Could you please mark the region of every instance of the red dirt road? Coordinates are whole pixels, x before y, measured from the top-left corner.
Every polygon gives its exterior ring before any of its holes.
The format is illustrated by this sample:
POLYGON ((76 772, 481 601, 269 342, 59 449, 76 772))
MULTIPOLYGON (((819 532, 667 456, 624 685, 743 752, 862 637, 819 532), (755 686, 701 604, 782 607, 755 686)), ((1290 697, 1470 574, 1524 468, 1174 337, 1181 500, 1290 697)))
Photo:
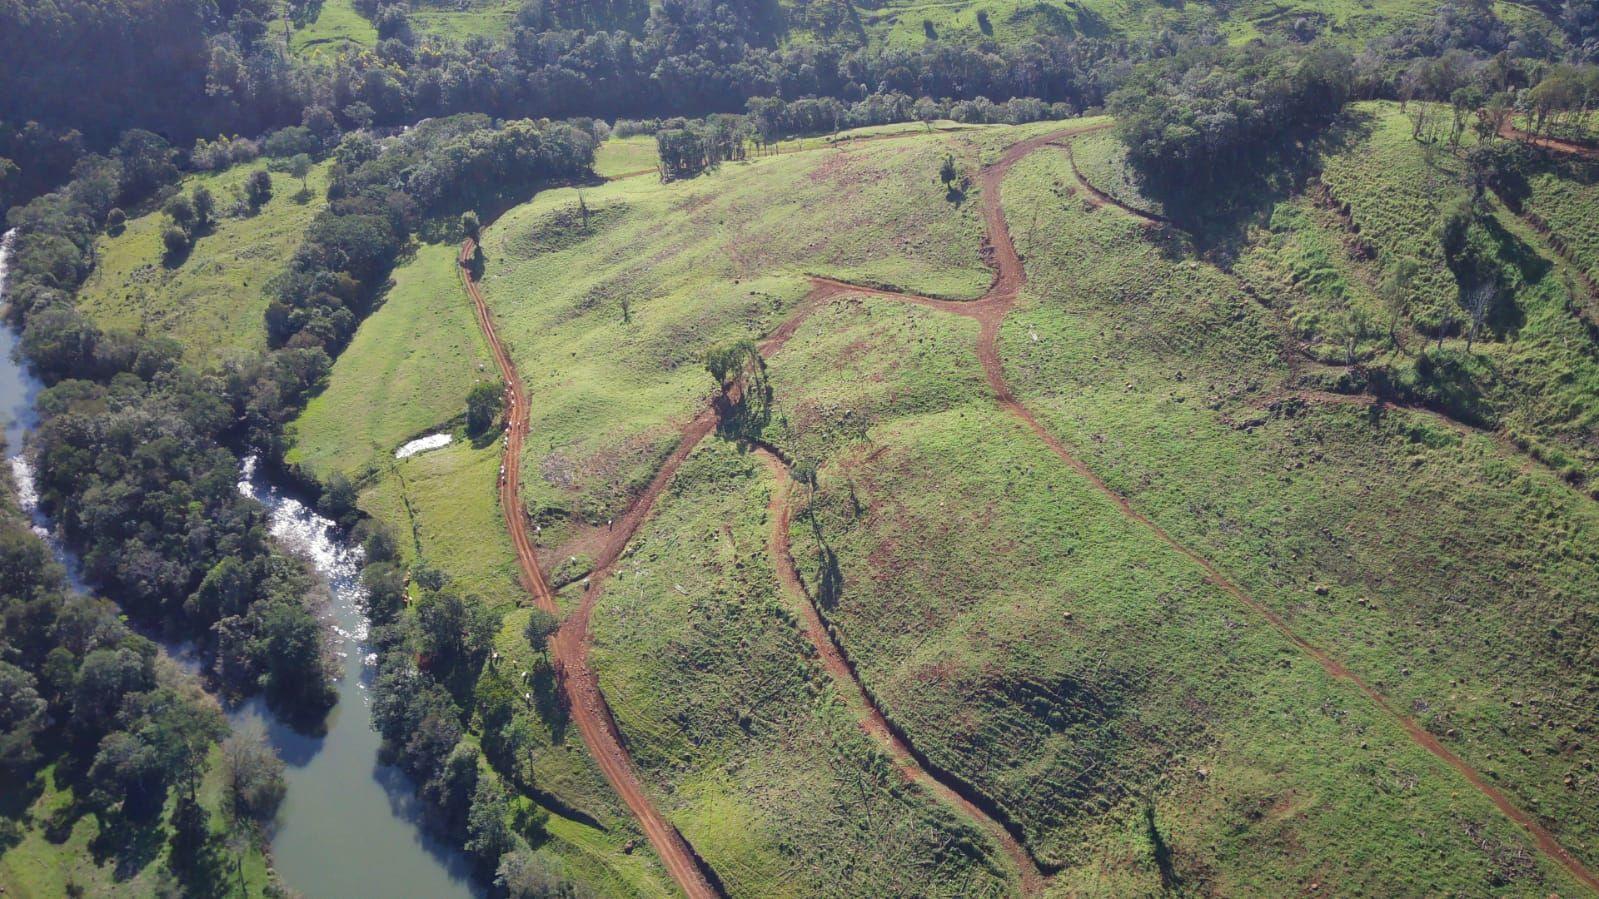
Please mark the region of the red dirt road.
POLYGON ((1044 887, 1045 877, 1021 842, 998 821, 968 799, 942 777, 923 767, 910 747, 893 728, 856 676, 841 646, 827 628, 799 576, 790 548, 790 507, 788 499, 793 482, 786 464, 766 448, 756 449, 777 483, 768 510, 772 525, 767 552, 783 586, 797 604, 806 633, 837 689, 850 698, 858 713, 862 729, 886 749, 906 780, 922 785, 965 814, 999 843, 1019 872, 1024 894, 1036 895, 1044 887))
MULTIPOLYGON (((675 882, 692 899, 710 899, 719 895, 707 868, 678 830, 659 813, 643 790, 596 679, 587 663, 587 639, 568 624, 563 626, 551 645, 573 721, 604 776, 634 815, 675 882)), ((469 267, 477 246, 468 238, 462 245, 458 262, 463 284, 473 304, 479 324, 504 379, 509 397, 499 501, 518 559, 521 583, 542 610, 558 615, 559 610, 537 558, 519 498, 519 462, 529 420, 530 400, 507 350, 498 337, 492 316, 469 267)))
POLYGON ((1501 137, 1522 142, 1541 148, 1589 159, 1599 159, 1599 149, 1551 137, 1540 137, 1514 127, 1507 122, 1502 127, 1499 133, 1501 137))
MULTIPOLYGON (((777 352, 816 304, 844 294, 865 294, 914 303, 973 318, 980 324, 976 352, 998 406, 1013 415, 1071 469, 1111 501, 1122 514, 1195 563, 1210 582, 1263 619, 1334 678, 1351 683, 1423 749, 1449 766, 1531 835, 1539 850, 1597 893, 1599 877, 1575 858, 1549 831, 1497 789, 1477 771, 1337 659, 1295 633, 1284 618, 1233 583, 1213 563, 1137 510, 1041 425, 1010 389, 998 350, 999 330, 1027 277, 1005 221, 1001 195, 1003 177, 1015 163, 1046 144, 1110 126, 1101 124, 1048 133, 1013 145, 980 173, 981 207, 987 234, 983 251, 995 274, 989 290, 978 300, 962 302, 896 293, 820 277, 810 278, 814 288, 798 310, 760 345, 764 357, 777 352)), ((666 485, 695 446, 714 429, 718 413, 714 404, 688 422, 678 446, 614 528, 596 562, 588 590, 553 642, 557 662, 565 672, 563 683, 584 740, 609 780, 639 820, 675 880, 691 897, 715 896, 714 877, 677 830, 657 812, 642 789, 587 658, 589 619, 609 576, 666 485)), ((524 585, 542 608, 555 612, 554 599, 538 563, 520 507, 517 485, 520 452, 528 421, 528 399, 508 354, 498 340, 486 305, 466 266, 475 247, 467 240, 461 253, 463 280, 512 397, 500 501, 516 548, 524 585)), ((806 626, 832 675, 845 677, 864 695, 840 648, 806 616, 806 626)), ((911 756, 908 748, 868 700, 866 729, 888 742, 898 760, 911 756)), ((1024 888, 1035 888, 1041 877, 1026 850, 999 826, 1005 850, 1022 864, 1024 888)), ((966 808, 978 823, 998 825, 979 808, 966 808)), ((786 587, 793 572, 791 558, 777 567, 786 587)), ((946 786, 927 774, 930 783, 946 786)))

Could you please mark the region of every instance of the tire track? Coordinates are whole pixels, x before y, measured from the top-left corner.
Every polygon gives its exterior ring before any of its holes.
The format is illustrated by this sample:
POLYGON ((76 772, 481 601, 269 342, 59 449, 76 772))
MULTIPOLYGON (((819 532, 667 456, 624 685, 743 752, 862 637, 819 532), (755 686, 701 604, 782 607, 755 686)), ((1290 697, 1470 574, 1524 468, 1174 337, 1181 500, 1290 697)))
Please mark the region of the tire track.
MULTIPOLYGON (((1599 894, 1599 877, 1566 849, 1550 831, 1493 785, 1479 772, 1330 653, 1296 633, 1283 617, 1242 589, 1206 557, 1187 545, 1138 510, 1043 426, 1014 393, 1005 376, 998 346, 999 330, 1026 280, 1025 270, 1016 251, 1003 210, 1002 181, 1012 166, 1042 145, 1110 126, 1103 124, 1056 132, 1017 143, 981 172, 982 210, 986 228, 985 256, 996 271, 993 284, 984 296, 967 304, 859 287, 858 292, 911 302, 972 317, 981 324, 976 352, 998 406, 1023 423, 1054 455, 1114 504, 1119 513, 1198 566, 1207 580, 1264 620, 1299 650, 1320 665, 1328 676, 1351 684, 1404 731, 1411 741, 1458 773, 1502 813, 1529 833, 1540 852, 1590 889, 1599 894)), ((838 286, 844 282, 813 280, 838 286)))
POLYGON ((1552 137, 1539 136, 1515 127, 1507 121, 1502 126, 1498 133, 1501 137, 1544 149, 1568 155, 1581 157, 1592 160, 1599 160, 1599 149, 1552 137))
POLYGON ((928 789, 968 817, 1000 845, 1018 871, 1023 894, 1036 895, 1045 884, 1044 873, 1018 837, 966 795, 977 791, 949 773, 932 770, 881 710, 858 678, 841 644, 828 629, 808 590, 800 579, 790 546, 790 505, 788 500, 793 481, 786 463, 770 449, 760 445, 756 449, 773 476, 775 487, 768 510, 772 525, 767 551, 783 587, 798 607, 803 628, 835 686, 857 708, 861 729, 883 746, 906 780, 928 789))
MULTIPOLYGON (((709 899, 722 895, 714 874, 677 829, 661 815, 645 793, 588 661, 585 634, 564 624, 551 644, 557 671, 579 734, 605 777, 636 818, 672 878, 690 899, 709 899)), ((470 238, 463 242, 457 262, 463 285, 473 304, 480 327, 503 377, 509 401, 498 496, 508 531, 516 551, 521 583, 541 609, 559 616, 559 611, 530 539, 519 497, 519 462, 529 420, 530 400, 511 358, 498 335, 486 303, 470 268, 476 251, 476 243, 470 238)))

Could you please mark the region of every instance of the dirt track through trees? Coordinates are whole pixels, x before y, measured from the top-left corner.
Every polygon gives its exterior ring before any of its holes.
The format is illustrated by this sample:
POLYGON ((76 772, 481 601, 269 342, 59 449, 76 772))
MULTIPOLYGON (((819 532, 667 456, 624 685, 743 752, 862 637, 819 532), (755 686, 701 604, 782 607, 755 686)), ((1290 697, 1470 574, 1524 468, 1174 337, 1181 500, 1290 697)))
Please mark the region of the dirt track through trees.
POLYGON ((1507 122, 1499 130, 1500 137, 1521 142, 1537 147, 1568 155, 1578 156, 1592 160, 1599 160, 1599 149, 1556 138, 1539 136, 1517 128, 1507 122))

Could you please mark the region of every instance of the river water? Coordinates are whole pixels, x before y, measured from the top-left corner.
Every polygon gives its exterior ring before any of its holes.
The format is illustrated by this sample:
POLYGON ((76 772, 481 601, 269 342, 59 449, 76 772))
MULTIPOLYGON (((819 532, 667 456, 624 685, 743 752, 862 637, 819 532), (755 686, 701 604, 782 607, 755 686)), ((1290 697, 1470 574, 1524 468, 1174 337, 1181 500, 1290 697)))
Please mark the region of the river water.
MULTIPOLYGON (((228 711, 234 729, 262 731, 285 763, 288 791, 272 837, 273 862, 285 884, 311 899, 444 899, 481 896, 462 854, 424 833, 412 783, 399 769, 379 763, 380 738, 372 728, 368 684, 373 672, 359 580, 362 550, 342 539, 330 520, 319 515, 292 492, 270 482, 251 458, 242 465, 239 490, 261 501, 270 513, 271 531, 283 545, 309 559, 328 584, 331 599, 323 613, 334 634, 339 663, 338 701, 321 736, 296 733, 256 699, 228 711)), ((49 537, 49 525, 30 501, 31 473, 20 455, 26 432, 37 423, 34 401, 41 387, 16 357, 17 334, 0 326, 0 421, 4 426, 7 458, 38 532, 49 537)), ((3 296, 12 235, 8 232, 0 246, 0 301, 3 296)), ((77 561, 51 538, 52 547, 75 577, 77 561)), ((187 647, 172 647, 179 660, 194 655, 187 647)))

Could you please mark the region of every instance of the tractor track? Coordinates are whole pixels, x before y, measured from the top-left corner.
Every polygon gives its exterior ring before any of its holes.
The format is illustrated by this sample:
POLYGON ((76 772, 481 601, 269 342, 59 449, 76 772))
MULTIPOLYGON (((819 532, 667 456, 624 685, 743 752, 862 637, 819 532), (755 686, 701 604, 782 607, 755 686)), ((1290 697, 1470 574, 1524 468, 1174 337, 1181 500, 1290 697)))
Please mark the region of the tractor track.
MULTIPOLYGON (((1334 679, 1348 682, 1403 730, 1413 743, 1456 771, 1502 813, 1529 833, 1539 851, 1591 890, 1599 893, 1599 877, 1568 851, 1551 832, 1340 660, 1295 632, 1285 618, 1243 590, 1208 559, 1138 510, 1047 430, 1013 392, 1005 376, 998 346, 999 331, 1027 278, 1006 222, 1001 196, 1003 178, 1015 164, 1044 145, 1111 127, 1103 123, 1047 133, 1013 144, 979 174, 981 210, 985 225, 984 257, 994 274, 990 287, 978 300, 942 300, 811 275, 812 290, 794 313, 759 345, 764 358, 780 349, 816 305, 843 294, 863 294, 920 305, 973 318, 980 326, 975 351, 997 405, 1030 430, 1060 461, 1112 502, 1122 517, 1138 525, 1197 566, 1209 582, 1260 617, 1334 679)), ((583 599, 553 640, 558 664, 566 666, 563 681, 584 739, 614 787, 639 820, 676 881, 692 897, 717 895, 720 888, 714 873, 652 805, 644 793, 588 661, 589 621, 606 581, 684 459, 717 425, 721 408, 714 402, 685 425, 679 444, 613 530, 598 558, 583 599)), ((494 331, 491 315, 467 266, 475 245, 464 242, 460 259, 463 280, 512 397, 500 501, 516 548, 524 583, 540 606, 555 612, 554 599, 537 561, 517 494, 518 461, 528 420, 528 399, 513 364, 494 331)), ((814 628, 807 614, 807 629, 834 678, 847 675, 855 692, 866 697, 867 719, 861 725, 896 749, 895 758, 915 757, 874 704, 818 616, 814 628), (833 660, 844 667, 834 672, 833 660)), ((956 803, 992 834, 997 826, 1006 852, 1020 863, 1024 890, 1037 889, 1043 877, 1026 848, 992 817, 924 770, 929 782, 954 792, 956 803)), ((793 569, 777 558, 777 533, 770 546, 786 589, 793 569)), ((1128 209, 1148 221, 1150 214, 1128 209)))

